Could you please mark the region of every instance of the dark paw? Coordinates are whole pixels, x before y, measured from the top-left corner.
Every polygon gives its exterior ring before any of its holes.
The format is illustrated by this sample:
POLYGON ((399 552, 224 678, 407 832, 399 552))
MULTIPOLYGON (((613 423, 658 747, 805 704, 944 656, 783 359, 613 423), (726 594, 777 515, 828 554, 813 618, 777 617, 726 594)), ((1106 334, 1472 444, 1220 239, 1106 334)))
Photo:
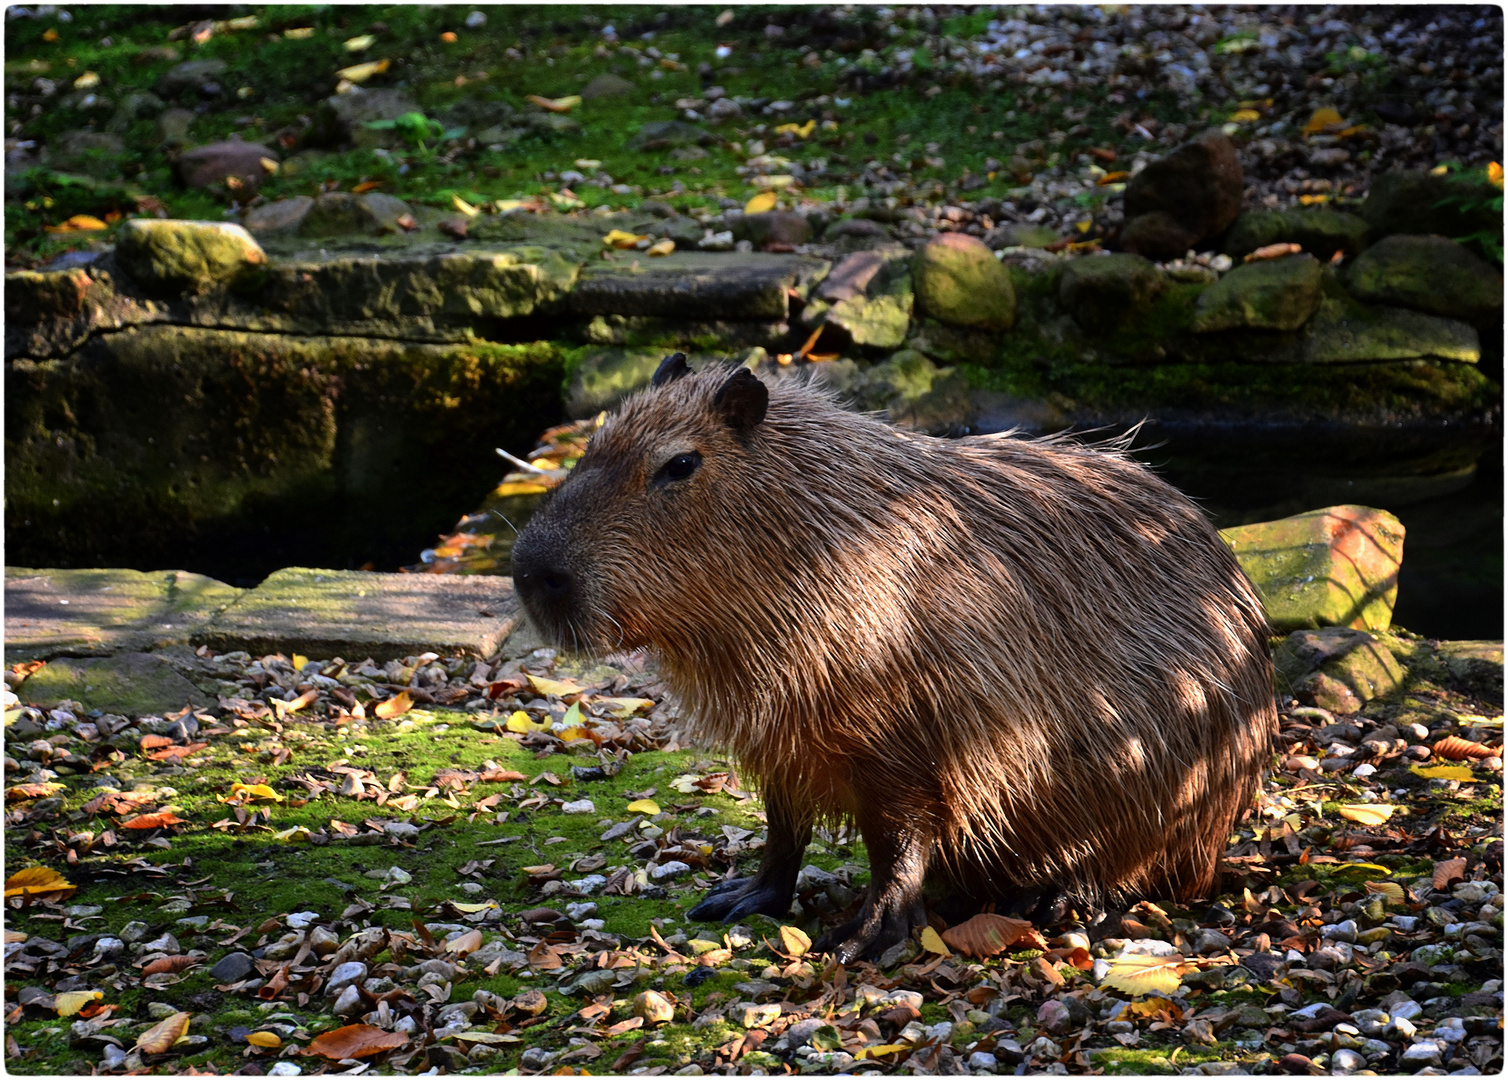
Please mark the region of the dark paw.
POLYGON ((841 965, 864 959, 876 959, 892 947, 908 938, 914 928, 925 923, 925 913, 920 903, 879 906, 866 902, 858 917, 823 935, 814 946, 814 951, 830 953, 841 965))
POLYGON ((793 891, 772 886, 755 877, 733 879, 722 883, 708 891, 703 900, 687 914, 693 920, 708 922, 722 921, 731 922, 752 914, 764 914, 779 918, 789 911, 793 891))

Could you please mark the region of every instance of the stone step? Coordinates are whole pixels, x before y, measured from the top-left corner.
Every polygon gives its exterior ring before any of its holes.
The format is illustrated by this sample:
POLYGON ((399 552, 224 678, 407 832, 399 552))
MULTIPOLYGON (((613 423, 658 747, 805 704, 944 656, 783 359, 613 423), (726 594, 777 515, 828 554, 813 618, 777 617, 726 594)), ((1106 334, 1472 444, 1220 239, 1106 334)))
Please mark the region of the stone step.
POLYGON ((258 655, 276 652, 383 662, 429 651, 485 657, 495 653, 520 621, 520 608, 509 578, 395 574, 292 568, 277 571, 252 590, 239 590, 201 575, 177 571, 146 573, 128 570, 46 570, 6 568, 5 663, 146 653, 174 646, 207 645, 220 652, 243 650, 258 655))

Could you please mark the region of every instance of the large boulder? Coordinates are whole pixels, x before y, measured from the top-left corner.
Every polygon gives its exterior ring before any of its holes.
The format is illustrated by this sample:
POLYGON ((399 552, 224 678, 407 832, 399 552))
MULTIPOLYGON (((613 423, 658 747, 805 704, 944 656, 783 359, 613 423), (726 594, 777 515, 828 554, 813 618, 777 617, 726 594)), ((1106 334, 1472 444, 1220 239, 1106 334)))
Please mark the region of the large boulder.
POLYGON ((318 109, 308 140, 312 143, 349 141, 361 149, 398 144, 402 139, 394 129, 373 129, 367 126, 371 122, 390 121, 413 112, 422 111, 416 101, 404 90, 394 88, 364 89, 356 88, 345 94, 333 95, 325 100, 318 109))
POLYGON ((1327 262, 1338 250, 1348 257, 1358 255, 1366 245, 1369 227, 1366 220, 1357 215, 1327 207, 1276 210, 1264 209, 1242 213, 1228 233, 1223 246, 1226 253, 1239 259, 1261 247, 1280 242, 1298 243, 1305 252, 1327 262))
POLYGON ((817 288, 813 299, 803 311, 803 321, 812 326, 822 323, 842 331, 854 345, 874 349, 895 349, 904 344, 914 305, 914 298, 906 251, 893 244, 888 248, 853 253, 838 262, 817 288))
POLYGON ((611 347, 593 350, 581 358, 574 369, 566 395, 566 412, 572 418, 589 417, 614 408, 627 396, 647 386, 664 356, 664 349, 611 347))
POLYGON ((1422 170, 1390 170, 1374 178, 1358 213, 1370 224, 1373 238, 1394 234, 1437 234, 1450 237, 1461 237, 1482 231, 1495 235, 1501 244, 1503 221, 1501 209, 1493 209, 1492 203, 1501 197, 1503 191, 1484 180, 1474 181, 1457 176, 1435 174, 1422 170))
POLYGON ((732 230, 736 239, 748 239, 757 250, 788 250, 796 245, 808 243, 812 239, 813 229, 806 216, 790 211, 772 210, 742 216, 733 223, 732 230))
POLYGON ((127 652, 116 656, 84 659, 66 658, 54 659, 23 682, 18 691, 18 698, 29 703, 44 704, 66 699, 79 702, 85 710, 95 710, 132 715, 169 712, 188 705, 197 708, 214 707, 215 698, 201 689, 174 666, 167 657, 155 653, 127 652))
POLYGON ((1123 199, 1127 223, 1122 235, 1123 246, 1129 251, 1159 259, 1173 258, 1226 230, 1238 217, 1244 193, 1244 178, 1235 147, 1222 131, 1212 129, 1144 168, 1128 182, 1123 199))
POLYGON ((1249 263, 1235 268, 1199 296, 1191 327, 1197 332, 1239 329, 1295 330, 1308 320, 1322 300, 1322 266, 1312 255, 1301 254, 1249 263))
POLYGON ((243 218, 243 224, 250 232, 270 234, 290 234, 296 232, 313 208, 315 200, 311 197, 301 195, 259 205, 248 210, 243 218))
POLYGON ((1130 325, 1149 310, 1168 283, 1163 272, 1142 256, 1127 253, 1076 258, 1066 264, 1059 279, 1059 302, 1084 329, 1099 332, 1112 332, 1130 325))
POLYGON ((1475 692, 1502 698, 1504 686, 1504 650, 1502 641, 1480 640, 1442 641, 1437 648, 1437 655, 1454 678, 1475 692))
POLYGON ((1315 705, 1337 714, 1347 715, 1357 713, 1366 702, 1393 694, 1402 689, 1408 674, 1384 642, 1366 631, 1342 627, 1327 627, 1322 629, 1294 631, 1274 651, 1274 663, 1280 688, 1291 693, 1305 704, 1315 705))
POLYGON ((1503 274, 1456 241, 1434 235, 1394 235, 1377 242, 1353 263, 1346 276, 1346 287, 1360 300, 1381 304, 1393 304, 1448 318, 1461 320, 1481 326, 1501 318, 1503 306, 1503 274))
POLYGON ((266 145, 231 139, 184 150, 177 160, 178 174, 186 186, 197 189, 223 184, 241 201, 250 198, 279 161, 278 155, 266 145))
POLYGON ((1272 627, 1279 632, 1333 626, 1385 631, 1391 622, 1405 535, 1404 527, 1391 513, 1360 506, 1335 506, 1279 520, 1230 528, 1220 532, 1259 594, 1272 627))
POLYGON ((912 269, 915 292, 923 311, 934 319, 954 325, 983 330, 1006 330, 1015 323, 1016 299, 1009 273, 982 241, 962 233, 944 233, 931 240, 916 253, 912 269))
POLYGON ((264 251, 243 227, 232 223, 139 218, 126 221, 118 233, 115 256, 119 266, 146 289, 159 295, 172 296, 231 282, 267 262, 264 251))
POLYGON ((377 191, 358 195, 342 192, 328 192, 317 197, 298 227, 299 235, 314 237, 367 233, 392 233, 401 230, 400 218, 413 215, 411 209, 403 200, 377 191))
POLYGON ((1479 333, 1467 323, 1431 316, 1404 309, 1364 305, 1352 299, 1326 296, 1304 328, 1301 352, 1303 362, 1319 364, 1435 359, 1477 364, 1481 355, 1479 333))

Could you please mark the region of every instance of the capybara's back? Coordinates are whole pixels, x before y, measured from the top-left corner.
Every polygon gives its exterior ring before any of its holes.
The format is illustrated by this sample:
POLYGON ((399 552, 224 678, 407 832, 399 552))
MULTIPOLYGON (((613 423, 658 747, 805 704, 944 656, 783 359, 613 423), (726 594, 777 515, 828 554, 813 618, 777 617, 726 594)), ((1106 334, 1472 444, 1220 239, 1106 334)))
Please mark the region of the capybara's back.
POLYGON ((984 896, 1054 890, 1094 902, 1144 895, 1207 896, 1234 821, 1251 801, 1276 727, 1263 609, 1229 550, 1189 499, 1125 456, 1071 442, 998 436, 943 440, 900 432, 789 382, 768 388, 747 371, 689 371, 676 359, 599 431, 571 478, 522 533, 514 550, 516 583, 536 624, 565 645, 596 651, 649 645, 699 736, 726 749, 761 783, 771 827, 761 871, 716 888, 693 915, 729 918, 785 911, 813 820, 838 817, 858 823, 871 857, 872 883, 860 914, 821 942, 844 961, 882 950, 921 921, 920 886, 929 868, 984 896))

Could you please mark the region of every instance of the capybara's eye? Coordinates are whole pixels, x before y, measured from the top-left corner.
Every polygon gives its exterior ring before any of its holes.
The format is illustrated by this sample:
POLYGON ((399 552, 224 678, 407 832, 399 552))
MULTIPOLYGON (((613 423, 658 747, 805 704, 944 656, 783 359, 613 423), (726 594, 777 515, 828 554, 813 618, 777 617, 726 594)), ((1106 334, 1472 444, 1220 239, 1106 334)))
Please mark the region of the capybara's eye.
POLYGON ((692 451, 674 456, 661 467, 651 481, 651 486, 662 487, 669 483, 687 479, 699 468, 702 458, 698 452, 692 451))

